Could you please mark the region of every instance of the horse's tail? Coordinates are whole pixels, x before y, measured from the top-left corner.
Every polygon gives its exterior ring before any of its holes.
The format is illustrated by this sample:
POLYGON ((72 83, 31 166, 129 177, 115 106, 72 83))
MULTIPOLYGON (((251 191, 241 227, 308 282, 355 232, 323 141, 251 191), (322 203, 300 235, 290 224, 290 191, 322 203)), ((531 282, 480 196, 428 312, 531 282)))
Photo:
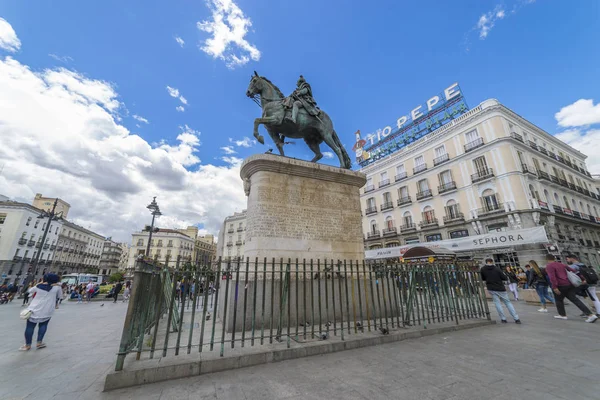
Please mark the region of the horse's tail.
POLYGON ((332 136, 335 143, 338 147, 342 153, 344 162, 344 166, 343 164, 342 167, 347 169, 351 169, 352 165, 352 162, 345 149, 340 141, 338 136, 335 130, 332 130, 332 136))

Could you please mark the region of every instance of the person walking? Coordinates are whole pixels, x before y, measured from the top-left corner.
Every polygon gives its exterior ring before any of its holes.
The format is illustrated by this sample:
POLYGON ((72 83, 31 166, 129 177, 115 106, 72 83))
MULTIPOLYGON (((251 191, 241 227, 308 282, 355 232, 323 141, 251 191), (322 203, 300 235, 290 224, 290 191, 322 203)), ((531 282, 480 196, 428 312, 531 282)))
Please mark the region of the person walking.
POLYGON ((113 296, 114 298, 114 302, 112 303, 116 303, 118 298, 118 296, 123 286, 121 282, 120 281, 115 285, 114 290, 113 296))
POLYGON ((25 335, 25 344, 19 348, 20 351, 27 351, 31 349, 33 335, 36 324, 38 327, 37 344, 36 346, 38 350, 47 346, 43 341, 47 328, 49 322, 54 312, 57 300, 62 298, 62 290, 60 285, 56 285, 60 278, 54 274, 47 274, 43 282, 29 289, 29 293, 33 295, 33 299, 26 309, 32 313, 26 322, 25 335))
POLYGON ((581 279, 587 283, 581 287, 581 291, 591 299, 594 305, 597 315, 600 315, 600 302, 596 293, 596 287, 598 283, 598 277, 595 271, 581 262, 575 254, 569 254, 566 258, 567 264, 574 269, 581 279))
POLYGON ((125 284, 125 288, 123 298, 123 302, 128 301, 130 296, 131 290, 131 281, 127 280, 125 284))
POLYGON ((546 273, 544 269, 540 268, 536 261, 530 259, 528 267, 529 266, 533 268, 529 271, 529 275, 528 286, 535 288, 536 291, 540 299, 541 307, 538 311, 540 312, 547 313, 546 300, 554 304, 554 298, 550 295, 548 291, 549 287, 549 283, 546 277, 546 273))
POLYGON ((89 281, 88 285, 86 287, 87 303, 91 302, 92 296, 94 292, 94 285, 92 281, 89 281))
POLYGON ((524 286, 524 289, 529 289, 531 285, 529 283, 531 276, 532 270, 531 272, 531 267, 529 264, 525 266, 526 282, 524 286))
POLYGON ((29 301, 30 293, 29 295, 29 290, 33 287, 33 283, 31 281, 28 286, 25 290, 23 294, 23 302, 22 306, 28 305, 29 301))
POLYGON ((554 316, 553 318, 565 320, 567 319, 564 303, 564 299, 565 297, 581 310, 587 318, 584 322, 593 323, 599 318, 594 314, 592 314, 588 307, 584 305, 576 295, 577 288, 573 286, 568 278, 567 271, 576 272, 576 270, 562 263, 556 261, 555 257, 549 253, 546 257, 547 263, 546 270, 551 282, 552 288, 555 294, 555 304, 559 315, 554 316))
POLYGON ((509 279, 507 277, 499 267, 494 264, 493 259, 489 258, 485 260, 486 264, 481 269, 480 271, 482 279, 486 284, 487 289, 492 297, 494 304, 501 319, 501 323, 507 323, 506 317, 503 311, 501 302, 502 304, 503 302, 516 324, 522 324, 517 313, 510 301, 503 282, 509 279))
POLYGON ((507 266, 505 272, 507 277, 509 281, 509 289, 513 294, 515 300, 517 301, 519 300, 518 295, 518 278, 514 271, 512 270, 510 266, 507 266))

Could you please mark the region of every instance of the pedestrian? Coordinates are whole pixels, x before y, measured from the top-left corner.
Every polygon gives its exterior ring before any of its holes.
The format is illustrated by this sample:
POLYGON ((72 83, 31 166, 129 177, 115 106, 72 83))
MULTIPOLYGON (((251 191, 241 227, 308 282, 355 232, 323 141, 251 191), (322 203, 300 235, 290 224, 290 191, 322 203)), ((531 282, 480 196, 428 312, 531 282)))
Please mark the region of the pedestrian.
POLYGON ((123 302, 128 301, 130 296, 131 290, 131 281, 127 281, 125 284, 125 288, 123 296, 123 302))
POLYGON ((567 264, 576 271, 579 276, 586 284, 581 286, 581 291, 591 299, 594 305, 597 315, 600 314, 600 302, 598 299, 596 292, 596 287, 598 283, 598 277, 594 269, 580 262, 578 258, 575 254, 569 254, 566 258, 567 264))
POLYGON ((29 301, 30 293, 29 295, 29 290, 33 287, 33 283, 31 281, 28 285, 28 286, 23 294, 23 302, 22 306, 28 305, 29 301))
POLYGON ((89 281, 88 285, 86 286, 87 298, 87 302, 89 303, 91 301, 93 293, 95 288, 93 282, 91 281, 89 281))
POLYGON ((502 304, 503 302, 516 324, 521 324, 519 317, 509 299, 503 281, 509 280, 508 278, 499 267, 494 264, 493 259, 488 258, 485 260, 486 264, 480 269, 482 280, 486 282, 486 286, 488 291, 492 297, 494 304, 501 319, 501 323, 507 323, 506 317, 503 311, 501 302, 502 304))
POLYGON ((517 270, 517 273, 518 285, 524 289, 526 289, 527 283, 527 275, 523 269, 519 267, 517 270))
POLYGON ((123 286, 121 282, 119 280, 115 286, 113 295, 114 299, 114 302, 112 303, 116 303, 118 298, 118 296, 123 286))
POLYGON ((56 301, 62 297, 62 290, 60 285, 56 285, 60 278, 54 274, 47 274, 43 282, 29 289, 29 293, 33 295, 33 299, 31 303, 27 308, 31 313, 30 317, 26 320, 25 339, 25 344, 18 349, 22 351, 27 351, 31 349, 32 340, 35 327, 38 325, 37 350, 47 346, 42 342, 47 329, 48 324, 55 310, 56 301))
POLYGON ((509 289, 513 294, 515 300, 517 301, 519 300, 518 295, 518 279, 515 273, 511 268, 510 266, 507 266, 505 272, 507 277, 509 281, 509 289))
POLYGON ((529 283, 531 276, 531 267, 529 264, 525 266, 526 282, 524 286, 524 289, 529 289, 531 285, 529 283))
POLYGON ((549 302, 554 303, 554 299, 548 292, 550 283, 548 281, 545 269, 540 268, 536 261, 530 259, 528 267, 530 266, 533 267, 530 271, 528 283, 529 286, 535 288, 536 291, 540 299, 541 307, 538 311, 540 312, 547 313, 546 300, 551 301, 549 302))
POLYGON ((559 315, 554 316, 554 318, 566 320, 567 318, 564 303, 564 299, 565 297, 581 310, 587 318, 585 321, 589 323, 593 323, 599 318, 594 314, 592 314, 588 307, 584 305, 576 295, 577 288, 572 285, 568 277, 567 271, 576 272, 575 269, 557 261, 553 255, 549 254, 545 257, 548 262, 546 269, 551 282, 552 288, 555 294, 555 303, 559 315))

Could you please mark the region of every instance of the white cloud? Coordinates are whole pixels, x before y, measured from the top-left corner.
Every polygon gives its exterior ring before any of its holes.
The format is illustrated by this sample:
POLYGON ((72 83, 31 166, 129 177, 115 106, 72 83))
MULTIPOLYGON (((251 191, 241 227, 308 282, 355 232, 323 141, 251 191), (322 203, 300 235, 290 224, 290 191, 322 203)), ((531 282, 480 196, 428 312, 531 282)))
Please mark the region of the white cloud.
POLYGON ((580 99, 575 102, 562 108, 555 116, 559 126, 566 127, 571 127, 582 126, 600 123, 600 103, 594 105, 592 99, 580 99))
POLYGON ((105 82, 91 79, 79 73, 61 68, 36 71, 9 57, 0 60, 0 104, 0 164, 5 165, 0 178, 0 187, 3 194, 20 201, 31 202, 36 193, 63 198, 72 205, 70 217, 73 221, 106 236, 129 242, 132 233, 149 222, 149 215, 145 205, 156 195, 164 216, 158 220, 158 226, 171 228, 202 224, 212 233, 216 233, 225 217, 235 210, 245 208, 245 199, 242 182, 239 177, 239 160, 234 157, 227 159, 227 166, 200 164, 201 134, 185 124, 172 136, 155 145, 132 133, 117 121, 116 111, 121 104, 113 86, 105 82))
POLYGON ((232 146, 226 146, 219 148, 226 153, 225 154, 229 155, 237 153, 236 152, 232 146))
POLYGON ((600 149, 600 129, 590 129, 586 131, 576 130, 567 130, 554 135, 560 140, 568 144, 588 156, 586 164, 590 173, 596 174, 600 174, 600 152, 596 151, 596 149, 600 149))
POLYGON ((180 96, 179 99, 183 104, 187 105, 188 103, 187 99, 182 96, 180 96))
POLYGON ((486 38, 491 30, 494 26, 496 21, 505 18, 505 12, 501 5, 497 5, 493 10, 482 15, 480 17, 477 24, 477 28, 479 32, 479 36, 482 40, 486 38))
POLYGON ((9 23, 4 19, 0 17, 0 48, 13 53, 19 50, 21 46, 21 43, 14 30, 10 23, 9 23))
POLYGON ((185 42, 181 37, 177 36, 175 36, 175 39, 178 44, 183 48, 185 44, 185 42))
POLYGON ((323 152, 322 153, 325 159, 333 159, 334 157, 334 153, 327 151, 323 152))
POLYGON ((212 19, 206 21, 198 22, 196 27, 200 30, 213 35, 206 39, 200 47, 201 50, 215 58, 223 60, 228 68, 233 69, 238 66, 248 63, 251 59, 259 62, 261 55, 260 51, 245 39, 248 30, 252 25, 250 18, 246 17, 241 9, 231 0, 207 0, 207 6, 211 9, 212 15, 212 19))
POLYGON ((140 122, 142 122, 146 124, 149 124, 149 121, 145 118, 141 116, 134 114, 132 117, 136 120, 140 122))
POLYGON ((73 58, 69 56, 59 56, 55 54, 51 53, 47 55, 57 61, 64 63, 68 63, 74 60, 73 59, 73 58))
POLYGON ((235 168, 239 168, 241 165, 244 159, 236 157, 232 156, 232 157, 225 156, 221 158, 221 159, 232 167, 235 168))
POLYGON ((184 112, 185 110, 186 109, 182 106, 177 106, 176 109, 178 112, 184 112))
POLYGON ((171 97, 175 97, 175 98, 179 97, 179 90, 176 88, 172 88, 174 87, 167 86, 166 88, 168 92, 171 97))
POLYGON ((248 148, 251 147, 257 143, 256 140, 252 139, 248 137, 244 137, 243 139, 239 140, 234 140, 233 138, 229 138, 229 142, 234 144, 239 147, 244 147, 248 148))

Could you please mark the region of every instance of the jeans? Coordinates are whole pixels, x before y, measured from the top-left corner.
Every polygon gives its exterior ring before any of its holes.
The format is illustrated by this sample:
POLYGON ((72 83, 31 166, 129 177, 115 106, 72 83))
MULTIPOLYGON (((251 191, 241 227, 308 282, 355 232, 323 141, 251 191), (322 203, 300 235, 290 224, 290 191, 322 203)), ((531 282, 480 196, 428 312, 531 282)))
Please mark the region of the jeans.
POLYGON ((39 323, 32 322, 28 320, 26 322, 25 337, 25 341, 27 346, 31 346, 34 330, 36 325, 38 325, 38 333, 37 342, 40 343, 42 342, 48 326, 49 320, 44 322, 39 323))
POLYGON ((576 295, 577 289, 573 286, 558 286, 558 290, 560 291, 560 294, 555 294, 555 302, 558 313, 562 316, 566 316, 565 306, 563 301, 565 297, 571 301, 575 305, 586 315, 592 315, 591 311, 586 307, 576 295))
POLYGON ((517 283, 509 283, 509 290, 513 293, 515 300, 518 300, 518 290, 517 283))
POLYGON ((506 320, 506 317, 503 311, 501 303, 505 303, 504 304, 515 321, 520 319, 509 299, 506 291, 488 291, 492 296, 493 301, 501 320, 506 320))
POLYGON ((546 306, 546 300, 547 300, 552 303, 554 303, 554 299, 548 292, 548 286, 546 285, 542 285, 538 283, 535 287, 537 293, 540 299, 542 306, 546 306))

